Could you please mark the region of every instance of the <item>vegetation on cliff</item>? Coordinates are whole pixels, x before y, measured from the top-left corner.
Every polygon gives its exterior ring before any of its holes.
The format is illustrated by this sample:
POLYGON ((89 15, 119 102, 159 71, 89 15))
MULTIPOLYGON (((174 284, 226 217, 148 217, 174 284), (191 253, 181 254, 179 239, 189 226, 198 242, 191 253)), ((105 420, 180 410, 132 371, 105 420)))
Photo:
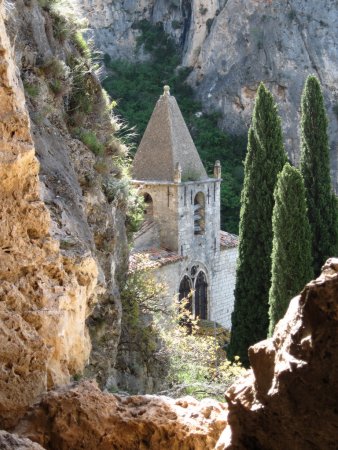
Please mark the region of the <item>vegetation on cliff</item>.
POLYGON ((276 324, 285 314, 291 299, 300 292, 304 285, 313 278, 311 247, 311 231, 308 219, 303 179, 299 171, 287 163, 279 175, 274 194, 275 204, 273 210, 272 224, 273 230, 272 261, 272 271, 271 286, 269 296, 269 315, 270 319, 269 328, 269 335, 272 336, 276 324))
POLYGON ((327 258, 336 254, 338 241, 337 236, 337 210, 336 197, 332 190, 330 175, 329 148, 327 129, 328 124, 322 92, 318 79, 314 76, 309 76, 306 81, 303 92, 301 103, 301 170, 305 185, 309 219, 312 232, 312 249, 315 275, 319 275, 321 267, 327 258))
POLYGON ((242 162, 245 152, 245 138, 227 135, 218 128, 219 115, 215 114, 207 114, 203 112, 201 103, 193 97, 193 89, 185 82, 190 72, 189 68, 179 68, 180 60, 180 51, 176 46, 173 40, 166 35, 161 24, 154 26, 145 20, 135 25, 139 28, 141 33, 138 43, 138 51, 150 57, 143 62, 134 63, 120 60, 112 60, 105 54, 105 63, 108 75, 103 84, 109 93, 118 103, 116 110, 130 126, 134 126, 135 132, 133 142, 136 148, 143 134, 155 104, 165 84, 170 85, 172 93, 176 98, 189 128, 199 153, 208 173, 212 174, 214 164, 216 160, 220 160, 222 165, 221 210, 221 219, 222 227, 228 231, 237 233, 239 218, 239 201, 243 178, 243 167, 242 162))
POLYGON ((278 174, 282 169, 287 159, 283 144, 281 124, 276 105, 270 92, 261 84, 258 90, 253 113, 252 123, 248 137, 248 149, 245 164, 245 174, 241 202, 239 257, 236 276, 235 299, 234 311, 232 315, 232 329, 228 355, 232 358, 236 355, 240 356, 242 362, 247 365, 248 361, 247 349, 251 345, 265 338, 268 330, 268 302, 270 286, 271 272, 272 228, 272 214, 274 203, 273 193, 278 174))

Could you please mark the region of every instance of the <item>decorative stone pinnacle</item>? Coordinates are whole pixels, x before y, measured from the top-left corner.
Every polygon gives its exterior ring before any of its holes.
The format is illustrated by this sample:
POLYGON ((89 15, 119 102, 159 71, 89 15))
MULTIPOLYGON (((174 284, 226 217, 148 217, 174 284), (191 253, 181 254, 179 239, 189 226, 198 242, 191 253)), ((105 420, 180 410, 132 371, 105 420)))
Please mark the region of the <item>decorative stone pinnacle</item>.
POLYGON ((170 86, 166 85, 164 87, 164 91, 163 95, 170 96, 170 86))
POLYGON ((221 165, 219 160, 218 159, 215 163, 214 168, 214 174, 215 178, 219 179, 220 177, 221 179, 221 165))
POLYGON ((179 162, 178 162, 175 167, 174 180, 175 183, 181 183, 182 177, 182 168, 179 162))

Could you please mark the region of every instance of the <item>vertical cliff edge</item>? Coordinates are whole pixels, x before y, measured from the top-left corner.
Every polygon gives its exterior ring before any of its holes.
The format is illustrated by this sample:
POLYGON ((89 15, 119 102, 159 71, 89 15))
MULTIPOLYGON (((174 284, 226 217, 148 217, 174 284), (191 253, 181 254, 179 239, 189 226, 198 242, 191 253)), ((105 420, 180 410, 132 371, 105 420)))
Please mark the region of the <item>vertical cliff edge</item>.
POLYGON ((95 168, 98 160, 88 148, 69 133, 66 120, 64 97, 51 89, 51 81, 46 70, 51 61, 66 65, 67 53, 74 52, 67 41, 61 42, 56 39, 50 14, 35 1, 19 0, 14 3, 0 2, 0 80, 1 148, 0 171, 1 212, 0 279, 0 358, 2 365, 0 377, 0 406, 1 426, 8 427, 46 390, 69 382, 72 376, 80 377, 89 361, 88 372, 105 385, 112 373, 120 331, 121 312, 118 279, 125 271, 128 250, 125 229, 125 209, 123 201, 108 202, 102 188, 102 178, 95 168), (26 100, 24 93, 22 78, 25 84, 26 100))

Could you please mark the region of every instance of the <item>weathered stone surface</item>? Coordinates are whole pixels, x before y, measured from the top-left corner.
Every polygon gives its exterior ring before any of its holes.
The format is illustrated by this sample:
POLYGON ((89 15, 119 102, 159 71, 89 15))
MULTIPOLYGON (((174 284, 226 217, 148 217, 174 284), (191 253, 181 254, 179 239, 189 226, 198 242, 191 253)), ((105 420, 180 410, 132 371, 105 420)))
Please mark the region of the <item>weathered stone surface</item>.
POLYGON ((0 336, 0 359, 2 367, 0 378, 0 423, 8 426, 46 387, 68 381, 71 373, 82 371, 89 355, 90 345, 85 325, 88 299, 94 291, 97 275, 97 267, 90 255, 80 261, 75 258, 64 258, 59 251, 59 244, 51 238, 49 231, 51 222, 49 214, 39 195, 38 173, 39 167, 31 138, 29 121, 24 98, 4 24, 4 12, 2 3, 0 13, 0 82, 2 87, 0 94, 1 115, 0 168, 0 190, 1 194, 0 213, 0 315, 1 319, 0 336))
POLYGON ((325 265, 321 276, 307 285, 300 295, 293 299, 285 316, 278 324, 272 338, 250 347, 249 354, 252 369, 242 381, 233 385, 226 393, 229 408, 228 419, 229 425, 217 445, 216 449, 271 449, 275 450, 296 449, 337 449, 338 435, 337 406, 338 386, 338 259, 329 259, 325 265))
POLYGON ((10 427, 33 401, 47 389, 69 382, 70 377, 82 373, 90 355, 91 345, 86 321, 96 305, 95 317, 91 316, 90 326, 96 349, 97 328, 102 329, 102 316, 106 318, 108 342, 99 342, 96 360, 92 359, 91 373, 98 376, 102 385, 106 382, 114 362, 119 335, 121 314, 117 279, 127 258, 127 250, 124 221, 124 209, 117 204, 109 204, 102 191, 101 183, 94 168, 95 158, 87 148, 68 133, 64 118, 63 99, 54 97, 48 86, 49 82, 34 65, 39 58, 39 65, 53 54, 60 61, 65 57, 62 45, 56 42, 50 30, 50 18, 35 0, 28 1, 18 0, 7 5, 6 28, 4 2, 0 2, 0 155, 0 351, 0 426, 10 427), (22 78, 39 88, 37 97, 25 96, 16 61, 19 65, 22 78), (26 109, 27 101, 32 123, 26 109), (41 163, 36 159, 35 148, 41 163), (91 184, 86 178, 94 180, 91 184))
MULTIPOLYGON (((98 48, 115 58, 121 58, 134 59, 136 40, 139 35, 137 28, 137 23, 145 19, 155 24, 161 22, 166 32, 171 35, 184 50, 183 65, 190 66, 195 64, 203 43, 209 33, 213 21, 226 0, 127 0, 80 0, 72 4, 78 15, 79 9, 88 18, 92 33, 98 48)), ((137 56, 141 59, 145 56, 141 50, 137 56)))
POLYGON ((204 450, 213 449, 218 438, 226 425, 225 416, 225 404, 210 400, 197 401, 189 397, 175 400, 164 397, 144 396, 121 397, 102 392, 91 382, 84 382, 78 386, 62 388, 45 396, 39 404, 18 425, 16 432, 29 438, 50 450, 71 450, 83 448, 90 450, 104 450, 119 449, 137 450, 141 449, 148 450, 204 450))
POLYGON ((14 434, 9 433, 4 431, 0 431, 0 448, 3 450, 44 450, 39 444, 35 443, 30 440, 25 438, 21 438, 14 434))
POLYGON ((299 146, 298 131, 300 96, 306 76, 313 73, 318 76, 322 84, 330 118, 331 154, 332 168, 335 175, 334 182, 337 183, 337 134, 338 126, 337 117, 332 108, 337 104, 338 58, 338 36, 336 3, 326 0, 307 1, 291 0, 280 2, 257 0, 234 0, 228 2, 215 20, 209 36, 204 42, 191 79, 196 87, 197 93, 207 108, 220 111, 223 116, 222 124, 224 128, 236 134, 246 131, 250 122, 254 98, 260 81, 264 81, 272 91, 277 101, 283 124, 287 149, 293 161, 298 162, 299 156, 299 146))

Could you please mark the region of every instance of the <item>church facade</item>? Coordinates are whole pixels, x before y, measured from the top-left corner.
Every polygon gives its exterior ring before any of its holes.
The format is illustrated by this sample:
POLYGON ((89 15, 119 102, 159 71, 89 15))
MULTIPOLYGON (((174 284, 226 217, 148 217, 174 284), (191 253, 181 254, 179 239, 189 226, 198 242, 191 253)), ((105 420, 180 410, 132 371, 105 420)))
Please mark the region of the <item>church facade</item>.
POLYGON ((221 168, 218 160, 215 164, 213 177, 208 177, 176 101, 174 97, 170 95, 169 88, 165 86, 165 91, 157 103, 134 159, 133 166, 133 183, 144 197, 145 203, 145 221, 139 232, 135 236, 131 259, 141 254, 145 254, 153 264, 156 277, 168 285, 168 299, 177 296, 181 299, 190 293, 189 307, 192 313, 202 319, 216 322, 226 328, 230 328, 234 301, 235 276, 238 240, 236 236, 220 230, 220 198, 221 168))

